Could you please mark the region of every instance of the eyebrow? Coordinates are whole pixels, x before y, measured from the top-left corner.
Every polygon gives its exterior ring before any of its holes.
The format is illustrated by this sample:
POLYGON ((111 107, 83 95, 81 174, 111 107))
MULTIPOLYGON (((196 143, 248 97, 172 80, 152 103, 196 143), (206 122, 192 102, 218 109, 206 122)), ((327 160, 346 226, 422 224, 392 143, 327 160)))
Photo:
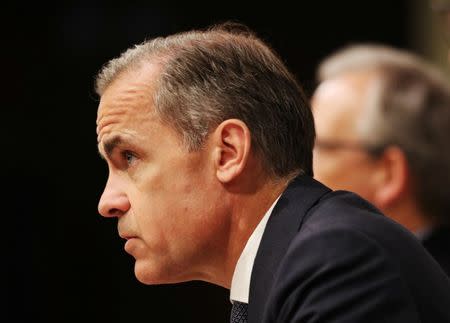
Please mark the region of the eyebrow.
POLYGON ((105 158, 102 151, 104 151, 104 152, 108 158, 111 158, 112 153, 117 146, 121 145, 124 141, 124 140, 120 135, 116 135, 116 136, 106 140, 103 142, 103 146, 99 143, 98 149, 100 154, 102 158, 105 158))

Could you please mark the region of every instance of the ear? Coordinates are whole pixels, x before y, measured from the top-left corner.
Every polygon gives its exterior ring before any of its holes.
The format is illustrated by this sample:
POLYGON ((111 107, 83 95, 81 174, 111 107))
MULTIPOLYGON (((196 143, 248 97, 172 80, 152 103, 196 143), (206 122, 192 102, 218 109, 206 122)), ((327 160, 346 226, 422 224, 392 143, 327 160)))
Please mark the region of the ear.
POLYGON ((379 161, 380 164, 374 179, 376 187, 377 187, 374 198, 375 205, 382 209, 386 209, 391 207, 401 199, 408 190, 409 180, 409 171, 408 162, 403 151, 397 147, 392 146, 385 149, 379 161))
POLYGON ((245 123, 237 119, 229 119, 222 122, 215 130, 213 134, 214 156, 213 154, 216 170, 216 175, 220 182, 225 183, 229 182, 241 174, 247 164, 250 152, 251 142, 250 132, 245 123))

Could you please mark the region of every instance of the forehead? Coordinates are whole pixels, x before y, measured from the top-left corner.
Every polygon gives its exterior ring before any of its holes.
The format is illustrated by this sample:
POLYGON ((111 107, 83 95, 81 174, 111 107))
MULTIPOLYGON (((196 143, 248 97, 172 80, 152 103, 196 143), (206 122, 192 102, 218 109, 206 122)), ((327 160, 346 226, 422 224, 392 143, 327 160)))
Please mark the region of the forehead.
POLYGON ((348 73, 322 82, 316 90, 313 97, 312 105, 318 136, 326 135, 327 136, 341 136, 345 137, 354 135, 360 117, 366 104, 370 75, 366 73, 348 73))
POLYGON ((97 115, 97 131, 99 142, 102 136, 121 126, 122 127, 129 126, 131 132, 132 125, 136 126, 150 119, 154 116, 153 103, 154 86, 158 71, 156 67, 150 65, 128 72, 123 73, 116 78, 106 89, 101 97, 97 115))
POLYGON ((146 101, 151 102, 155 88, 156 80, 159 74, 159 68, 154 64, 141 64, 143 65, 119 73, 109 84, 101 95, 98 113, 100 118, 105 108, 113 108, 114 104, 122 101, 127 102, 137 100, 146 101))

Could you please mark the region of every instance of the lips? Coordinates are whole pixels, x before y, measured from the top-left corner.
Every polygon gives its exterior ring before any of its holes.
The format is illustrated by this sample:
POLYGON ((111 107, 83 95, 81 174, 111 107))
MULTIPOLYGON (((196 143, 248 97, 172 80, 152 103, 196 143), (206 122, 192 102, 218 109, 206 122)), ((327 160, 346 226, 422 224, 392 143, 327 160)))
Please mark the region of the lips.
POLYGON ((119 233, 120 238, 127 240, 129 240, 133 238, 137 238, 137 236, 134 232, 134 230, 125 223, 119 219, 117 227, 118 235, 119 233))
POLYGON ((136 236, 131 234, 120 232, 119 231, 119 236, 123 239, 128 240, 134 238, 136 238, 136 236))

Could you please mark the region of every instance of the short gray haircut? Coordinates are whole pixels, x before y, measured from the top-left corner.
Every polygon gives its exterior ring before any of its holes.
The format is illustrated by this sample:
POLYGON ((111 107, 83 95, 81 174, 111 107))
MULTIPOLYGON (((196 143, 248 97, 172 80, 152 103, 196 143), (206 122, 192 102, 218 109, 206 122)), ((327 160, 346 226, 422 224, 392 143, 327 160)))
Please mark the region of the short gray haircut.
POLYGON ((369 86, 367 99, 358 128, 361 139, 372 151, 379 151, 388 146, 397 146, 403 151, 408 161, 413 180, 416 199, 420 207, 425 214, 444 224, 450 224, 450 85, 444 74, 414 54, 401 50, 375 44, 346 47, 322 62, 317 75, 320 81, 337 77, 345 73, 374 72, 375 77, 369 86))
POLYGON ((209 29, 184 32, 169 36, 152 39, 125 51, 120 57, 113 59, 105 65, 97 76, 96 85, 97 93, 101 96, 107 87, 124 72, 136 70, 144 64, 157 63, 161 69, 152 98, 155 110, 162 121, 172 126, 179 134, 189 151, 200 149, 211 130, 225 120, 233 118, 242 120, 251 132, 253 151, 260 156, 266 171, 277 178, 292 177, 298 174, 312 175, 312 152, 315 136, 313 117, 309 104, 300 86, 279 57, 272 49, 245 26, 227 23, 209 29))

